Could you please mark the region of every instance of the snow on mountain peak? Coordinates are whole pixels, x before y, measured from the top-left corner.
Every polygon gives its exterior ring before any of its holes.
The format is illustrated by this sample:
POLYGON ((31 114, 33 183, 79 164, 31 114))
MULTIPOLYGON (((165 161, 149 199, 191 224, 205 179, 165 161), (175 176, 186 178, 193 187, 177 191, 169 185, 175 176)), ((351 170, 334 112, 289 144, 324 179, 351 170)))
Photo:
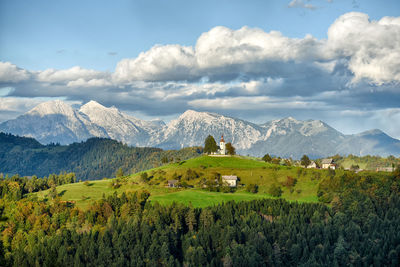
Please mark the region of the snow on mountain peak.
POLYGON ((76 115, 74 110, 71 106, 60 100, 51 100, 53 101, 48 101, 40 104, 35 107, 26 113, 32 115, 37 115, 42 116, 54 114, 61 114, 67 116, 72 116, 76 115))
POLYGON ((96 101, 92 100, 91 100, 85 104, 80 107, 83 108, 81 107, 91 108, 105 108, 105 107, 96 101))

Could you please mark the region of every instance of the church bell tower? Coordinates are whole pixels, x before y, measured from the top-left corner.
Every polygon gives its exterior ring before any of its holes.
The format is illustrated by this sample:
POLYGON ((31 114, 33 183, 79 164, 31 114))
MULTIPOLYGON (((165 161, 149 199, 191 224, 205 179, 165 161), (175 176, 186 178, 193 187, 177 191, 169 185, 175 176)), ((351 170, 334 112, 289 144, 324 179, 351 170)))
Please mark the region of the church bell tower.
POLYGON ((221 136, 220 145, 220 153, 223 155, 227 154, 226 153, 225 141, 224 140, 223 135, 221 136))

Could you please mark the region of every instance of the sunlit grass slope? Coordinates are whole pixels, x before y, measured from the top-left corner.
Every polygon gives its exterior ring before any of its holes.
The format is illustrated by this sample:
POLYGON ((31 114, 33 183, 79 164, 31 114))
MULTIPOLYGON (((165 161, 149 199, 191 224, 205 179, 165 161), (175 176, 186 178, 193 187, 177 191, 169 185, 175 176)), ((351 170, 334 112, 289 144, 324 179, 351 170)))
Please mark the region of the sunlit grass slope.
MULTIPOLYGON (((204 156, 166 165, 146 171, 151 180, 145 183, 140 179, 143 172, 131 175, 122 180, 121 187, 114 189, 111 185, 116 179, 101 180, 63 185, 56 188, 62 200, 75 201, 78 206, 85 207, 92 201, 117 192, 118 194, 128 191, 148 190, 151 194, 150 201, 168 205, 174 201, 186 204, 191 203, 196 207, 201 207, 215 204, 230 200, 238 201, 269 197, 269 188, 275 184, 280 185, 283 191, 282 198, 293 201, 316 202, 318 185, 321 179, 326 175, 326 171, 282 166, 266 163, 262 161, 237 156, 233 157, 219 157, 204 156), (229 193, 209 192, 201 189, 204 179, 213 179, 216 174, 225 175, 236 175, 240 180, 236 193, 229 193), (188 183, 195 189, 178 189, 166 187, 167 180, 177 178, 188 183), (259 189, 257 194, 247 193, 244 186, 248 184, 257 184, 259 189), (288 176, 298 179, 296 185, 290 188, 283 186, 288 176), (197 177, 187 178, 188 169, 197 174, 197 177)), ((38 193, 39 198, 48 196, 48 191, 38 193)))

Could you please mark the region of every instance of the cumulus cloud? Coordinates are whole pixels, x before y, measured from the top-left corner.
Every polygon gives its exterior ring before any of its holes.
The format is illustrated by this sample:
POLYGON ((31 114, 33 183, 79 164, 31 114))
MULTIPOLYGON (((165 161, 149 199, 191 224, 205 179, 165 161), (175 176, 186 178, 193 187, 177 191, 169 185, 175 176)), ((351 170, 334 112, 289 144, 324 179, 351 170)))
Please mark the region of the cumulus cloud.
POLYGON ((23 69, 19 68, 15 65, 9 62, 1 62, 0 60, 0 83, 4 83, 9 82, 14 83, 23 81, 29 79, 30 75, 29 72, 23 69))
POLYGON ((214 28, 200 36, 194 48, 177 45, 156 46, 132 59, 125 59, 118 63, 113 77, 120 82, 128 82, 137 80, 150 81, 166 81, 191 80, 203 77, 219 80, 232 80, 244 75, 257 75, 261 76, 270 75, 285 75, 285 71, 294 64, 313 64, 327 71, 332 71, 338 62, 346 67, 352 74, 352 82, 356 83, 364 79, 376 84, 380 84, 400 81, 400 18, 385 17, 378 21, 370 21, 367 14, 352 12, 339 17, 331 26, 328 31, 328 39, 319 40, 310 35, 300 38, 289 38, 276 31, 266 32, 260 29, 245 27, 235 30, 220 26, 214 28), (283 63, 291 63, 282 70, 283 63))
POLYGON ((148 50, 150 51, 140 53, 138 57, 134 59, 123 59, 117 64, 113 78, 117 81, 122 82, 128 82, 140 80, 144 81, 173 80, 186 80, 194 78, 192 72, 196 70, 196 61, 194 55, 194 51, 192 47, 188 47, 177 45, 167 45, 163 46, 157 45, 148 50))
POLYGON ((280 32, 274 31, 267 33, 260 29, 255 28, 243 27, 238 30, 234 30, 224 27, 219 26, 201 35, 196 44, 196 57, 200 68, 209 68, 224 67, 228 65, 245 65, 267 61, 288 61, 292 60, 299 61, 316 58, 320 50, 321 42, 309 35, 302 39, 290 38, 283 36, 280 32))
POLYGON ((99 79, 103 78, 108 75, 103 72, 87 69, 82 68, 78 66, 76 66, 69 69, 63 70, 49 69, 42 71, 37 72, 37 78, 36 76, 37 81, 48 83, 68 83, 72 81, 82 80, 85 81, 89 81, 95 79, 99 79))
POLYGON ((79 79, 71 81, 70 80, 67 84, 67 87, 105 87, 112 86, 112 84, 109 80, 105 79, 89 79, 85 80, 84 78, 79 78, 79 79))
POLYGON ((348 67, 354 74, 353 82, 358 82, 363 78, 368 79, 372 82, 378 84, 382 84, 386 82, 400 82, 400 18, 385 17, 378 21, 370 21, 367 14, 355 12, 351 12, 340 16, 331 26, 328 31, 328 49, 332 49, 334 54, 333 57, 342 58, 349 58, 348 67))
POLYGON ((322 109, 327 106, 322 102, 312 101, 305 101, 300 99, 292 98, 274 98, 266 96, 259 96, 253 97, 243 96, 241 97, 229 97, 225 98, 203 99, 198 99, 190 101, 189 104, 194 107, 197 108, 209 110, 209 109, 216 110, 251 110, 274 109, 305 109, 309 110, 322 109))

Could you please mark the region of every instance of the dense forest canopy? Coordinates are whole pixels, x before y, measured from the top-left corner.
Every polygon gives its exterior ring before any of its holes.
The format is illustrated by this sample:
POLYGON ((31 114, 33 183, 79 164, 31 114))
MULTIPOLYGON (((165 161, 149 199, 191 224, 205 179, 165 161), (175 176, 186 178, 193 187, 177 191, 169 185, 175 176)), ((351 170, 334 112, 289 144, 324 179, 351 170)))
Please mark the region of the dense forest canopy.
POLYGON ((63 146, 55 144, 46 145, 42 145, 32 138, 20 137, 9 134, 0 133, 0 172, 11 175, 16 174, 30 176, 34 175, 41 176, 46 176, 52 173, 69 172, 74 172, 79 180, 94 179, 100 179, 104 177, 114 177, 117 170, 121 168, 124 174, 133 173, 151 168, 156 167, 166 162, 183 160, 198 156, 203 152, 201 147, 186 148, 179 150, 174 150, 164 151, 158 148, 146 148, 130 147, 120 142, 109 139, 101 138, 91 138, 84 142, 63 146))
POLYGON ((1 178, 2 197, 0 201, 0 229, 1 233, 0 250, 0 266, 193 266, 319 266, 343 266, 348 265, 361 266, 399 266, 400 251, 400 170, 392 174, 384 177, 365 177, 354 173, 350 176, 337 175, 333 172, 326 180, 321 189, 326 194, 334 195, 331 205, 290 202, 280 199, 266 199, 247 202, 229 202, 212 207, 200 208, 175 204, 164 206, 149 201, 150 192, 142 191, 110 195, 94 202, 85 211, 76 207, 73 202, 63 201, 56 195, 51 199, 39 200, 33 195, 14 194, 13 190, 21 188, 26 181, 17 177, 1 178))

